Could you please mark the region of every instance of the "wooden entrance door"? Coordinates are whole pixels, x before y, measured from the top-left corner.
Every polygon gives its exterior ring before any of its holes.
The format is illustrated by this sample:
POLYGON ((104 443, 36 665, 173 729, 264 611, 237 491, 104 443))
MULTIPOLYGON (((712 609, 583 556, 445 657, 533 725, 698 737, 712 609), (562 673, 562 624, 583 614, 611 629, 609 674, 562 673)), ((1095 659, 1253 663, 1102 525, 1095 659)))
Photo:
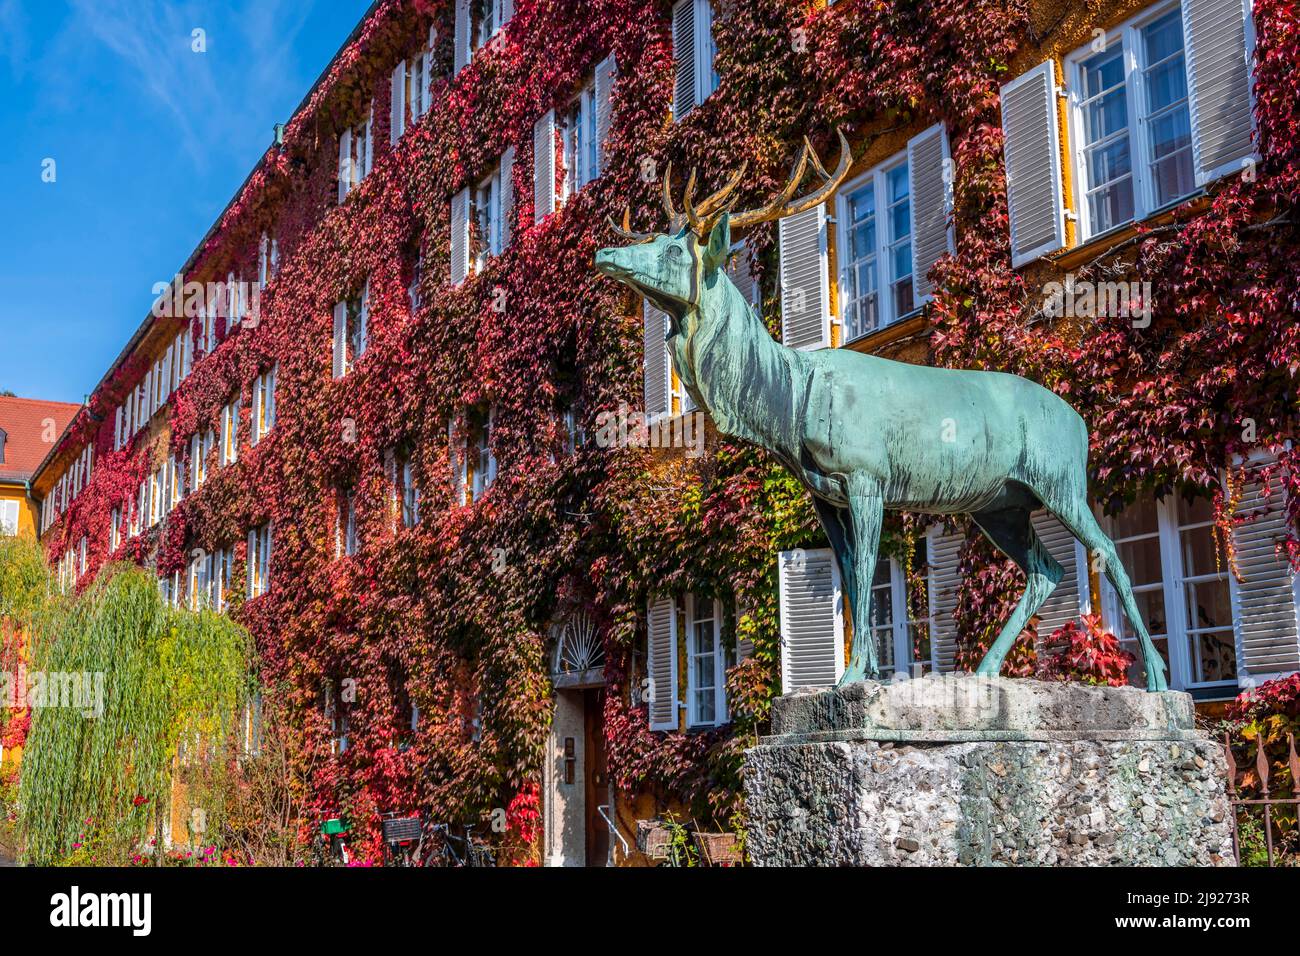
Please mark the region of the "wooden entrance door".
POLYGON ((586 865, 591 866, 605 866, 608 858, 610 839, 608 825, 597 808, 607 803, 609 794, 604 737, 603 707, 604 703, 604 690, 600 688, 584 690, 584 763, 585 771, 584 794, 586 825, 586 865))

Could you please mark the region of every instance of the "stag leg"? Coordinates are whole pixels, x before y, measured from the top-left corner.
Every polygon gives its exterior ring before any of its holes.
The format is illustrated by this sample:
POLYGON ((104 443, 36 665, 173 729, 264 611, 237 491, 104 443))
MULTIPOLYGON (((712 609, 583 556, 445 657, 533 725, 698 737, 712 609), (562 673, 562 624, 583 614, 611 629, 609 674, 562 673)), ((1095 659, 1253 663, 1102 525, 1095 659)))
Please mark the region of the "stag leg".
POLYGON ((1033 529, 1028 508, 1016 506, 972 515, 972 519, 994 545, 1016 563, 1026 574, 1026 586, 1020 600, 977 669, 977 673, 983 676, 997 676, 1008 653, 1021 633, 1063 576, 1063 569, 1042 544, 1033 529))
POLYGON ((1092 555, 1099 557, 1106 575, 1119 598, 1125 614, 1138 638, 1143 661, 1147 690, 1154 692, 1168 690, 1164 662, 1151 639, 1139 612, 1129 579, 1112 542, 1101 529, 1090 509, 1083 503, 1073 507, 1051 510, 1092 555))
POLYGON ((851 489, 849 497, 849 509, 855 544, 849 563, 853 564, 852 587, 844 589, 849 598, 853 625, 853 633, 850 660, 839 685, 879 678, 879 661, 870 619, 871 584, 874 576, 884 509, 880 495, 855 495, 851 489))

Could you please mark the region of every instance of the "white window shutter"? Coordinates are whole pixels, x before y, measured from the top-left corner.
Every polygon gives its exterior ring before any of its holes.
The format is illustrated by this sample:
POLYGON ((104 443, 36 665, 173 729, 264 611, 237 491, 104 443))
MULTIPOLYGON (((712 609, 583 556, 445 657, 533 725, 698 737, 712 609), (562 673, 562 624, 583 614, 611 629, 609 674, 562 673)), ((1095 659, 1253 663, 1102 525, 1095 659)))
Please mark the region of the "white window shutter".
POLYGON ((514 0, 501 0, 501 12, 500 25, 504 26, 513 16, 514 12, 514 0))
POLYGON ((391 81, 390 122, 390 143, 395 144, 400 140, 405 131, 407 62, 403 60, 397 64, 393 72, 391 81))
POLYGON ((246 562, 247 594, 249 598, 254 597, 254 582, 255 568, 257 561, 257 546, 258 534, 256 529, 249 531, 247 542, 246 562))
POLYGON ((374 106, 372 101, 367 116, 365 128, 365 146, 363 160, 364 165, 358 180, 362 179, 368 176, 373 167, 373 118, 374 106))
POLYGON ((351 181, 351 162, 352 134, 350 128, 341 134, 339 142, 338 187, 338 200, 341 204, 347 197, 351 181))
POLYGON ((834 685, 843 674, 845 666, 844 641, 844 609, 839 566, 831 549, 783 551, 779 555, 779 584, 782 692, 787 694, 799 689, 834 685))
POLYGON ((422 53, 422 68, 421 89, 419 90, 420 100, 418 111, 413 111, 413 120, 423 115, 429 108, 431 104, 431 88, 432 84, 431 71, 433 63, 432 52, 435 48, 437 39, 436 27, 430 26, 427 50, 422 53))
POLYGON ((1182 0, 1182 14, 1189 87, 1188 91, 1197 186, 1242 169, 1242 160, 1252 155, 1252 99, 1250 66, 1253 26, 1249 19, 1249 0, 1182 0))
POLYGON ((464 281, 468 274, 469 258, 469 191, 468 187, 453 195, 451 206, 451 284, 457 285, 464 281))
POLYGON ((728 261, 726 273, 741 294, 745 301, 757 311, 760 304, 760 290, 759 283, 754 273, 748 245, 742 242, 735 247, 728 261))
POLYGON ((932 299, 934 288, 927 276, 940 257, 954 251, 953 235, 949 220, 952 207, 952 167, 946 129, 943 123, 938 123, 909 140, 907 149, 910 186, 910 201, 914 292, 917 305, 932 299))
POLYGON ((1001 87, 1001 104, 1013 267, 1019 267, 1043 255, 1061 249, 1065 243, 1065 212, 1063 200, 1056 86, 1053 60, 1049 59, 1001 87))
POLYGON ((829 284, 827 271, 826 220, 825 204, 821 204, 809 210, 780 220, 778 225, 782 320, 782 343, 789 347, 799 349, 818 349, 830 346, 829 284))
POLYGON ((647 670, 650 683, 649 720, 651 730, 676 730, 678 726, 678 670, 677 633, 678 627, 676 603, 670 598, 657 598, 649 603, 647 619, 647 670))
POLYGON ((369 278, 364 282, 361 300, 359 318, 359 353, 364 353, 368 344, 370 299, 369 278))
POLYGON ((607 149, 612 120, 612 92, 617 74, 616 58, 612 52, 597 66, 595 78, 597 154, 597 175, 608 168, 607 149))
POLYGON ((534 128, 534 188, 535 224, 555 211, 555 115, 553 110, 548 112, 537 121, 534 128))
POLYGON ((1242 577, 1240 582, 1229 575, 1240 683, 1247 686, 1300 669, 1300 629, 1296 620, 1300 603, 1300 587, 1291 572, 1288 560, 1277 555, 1276 546, 1287 533, 1286 503, 1280 480, 1275 478, 1265 500, 1261 481, 1247 481, 1238 506, 1238 514, 1249 513, 1267 507, 1269 511, 1250 522, 1233 526, 1232 532, 1237 564, 1242 577))
POLYGON ((501 248, 505 250, 509 246, 514 227, 514 194, 513 169, 515 153, 515 146, 510 146, 502 156, 500 163, 500 170, 501 248))
POLYGON ((1031 515, 1032 527, 1049 554, 1060 564, 1064 572, 1061 580, 1038 611, 1037 633, 1040 640, 1047 638, 1058 629, 1087 611, 1089 607, 1086 558, 1081 546, 1074 537, 1055 516, 1045 510, 1039 510, 1031 515))
POLYGON ((468 64, 470 57, 470 32, 471 28, 470 9, 470 0, 456 0, 455 12, 454 61, 454 72, 458 73, 468 64))
POLYGON ((338 379, 345 375, 347 323, 347 308, 346 303, 340 302, 335 305, 333 319, 333 378, 338 379))
POLYGON ((272 237, 270 244, 270 276, 274 277, 278 275, 279 267, 279 255, 278 240, 272 237))
POLYGON ((644 329, 643 337, 644 367, 643 394, 647 419, 652 420, 670 412, 671 380, 671 363, 666 343, 669 321, 669 316, 646 301, 643 305, 644 329))
POLYGON ((676 120, 683 119, 696 105, 696 53, 694 0, 677 0, 672 9, 672 23, 675 76, 673 107, 673 115, 676 120))
POLYGON ((958 636, 953 614, 957 605, 961 581, 959 570, 960 552, 965 543, 965 535, 959 532, 946 533, 939 526, 931 527, 928 537, 928 553, 930 566, 927 583, 931 650, 934 668, 937 672, 950 672, 954 670, 958 636))

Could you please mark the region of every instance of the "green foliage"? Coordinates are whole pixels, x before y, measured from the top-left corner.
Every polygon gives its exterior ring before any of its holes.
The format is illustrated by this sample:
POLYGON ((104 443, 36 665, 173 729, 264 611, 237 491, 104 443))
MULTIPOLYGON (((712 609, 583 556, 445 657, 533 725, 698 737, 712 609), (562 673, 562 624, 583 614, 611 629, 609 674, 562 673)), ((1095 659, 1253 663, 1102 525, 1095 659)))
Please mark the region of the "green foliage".
POLYGON ((26 617, 32 630, 30 674, 44 686, 46 698, 35 708, 21 771, 19 828, 27 861, 46 865, 80 854, 97 863, 124 863, 147 838, 149 825, 170 806, 172 773, 179 740, 192 741, 216 755, 229 738, 247 687, 249 643, 246 631, 226 618, 211 613, 193 614, 164 606, 154 577, 140 569, 111 569, 80 597, 66 598, 54 593, 46 576, 35 574, 30 553, 14 547, 0 553, 0 581, 5 583, 3 606, 26 617), (55 674, 64 691, 75 687, 80 693, 55 693, 55 674))

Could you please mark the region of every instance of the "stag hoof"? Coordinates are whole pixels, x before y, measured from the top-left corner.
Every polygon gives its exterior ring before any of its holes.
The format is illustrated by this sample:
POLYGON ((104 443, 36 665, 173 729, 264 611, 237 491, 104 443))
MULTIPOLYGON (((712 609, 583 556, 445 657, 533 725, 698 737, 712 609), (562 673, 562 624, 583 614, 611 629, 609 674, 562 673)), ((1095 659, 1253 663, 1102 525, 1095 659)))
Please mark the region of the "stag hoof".
POLYGON ((1161 692, 1169 690, 1163 659, 1157 658, 1144 660, 1144 670, 1147 687, 1148 692, 1161 692))

